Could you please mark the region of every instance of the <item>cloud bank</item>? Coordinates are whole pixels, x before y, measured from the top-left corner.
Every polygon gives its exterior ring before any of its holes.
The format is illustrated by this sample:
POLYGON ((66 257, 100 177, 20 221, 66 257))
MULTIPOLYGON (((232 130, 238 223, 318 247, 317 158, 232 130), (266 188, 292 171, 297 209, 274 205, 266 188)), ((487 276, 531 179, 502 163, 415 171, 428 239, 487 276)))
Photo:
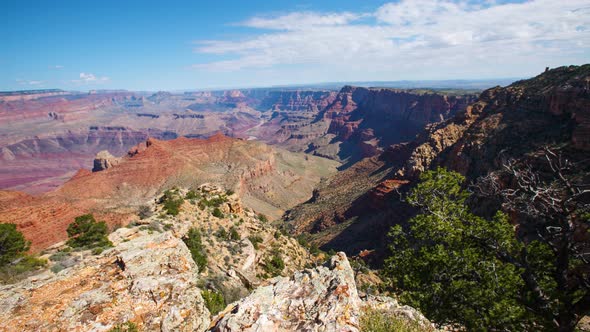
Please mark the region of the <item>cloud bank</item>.
POLYGON ((471 74, 488 77, 517 76, 528 70, 537 72, 546 66, 587 62, 590 54, 590 3, 586 0, 570 0, 560 1, 536 0, 517 3, 498 4, 494 0, 475 5, 471 2, 440 0, 403 0, 385 4, 371 12, 358 13, 344 12, 319 13, 315 12, 294 12, 272 17, 253 17, 240 24, 260 31, 250 37, 238 40, 234 39, 198 41, 194 52, 222 56, 225 60, 194 64, 195 69, 217 72, 231 72, 245 70, 271 70, 284 67, 316 68, 323 72, 347 72, 365 78, 429 78, 464 77, 471 74))

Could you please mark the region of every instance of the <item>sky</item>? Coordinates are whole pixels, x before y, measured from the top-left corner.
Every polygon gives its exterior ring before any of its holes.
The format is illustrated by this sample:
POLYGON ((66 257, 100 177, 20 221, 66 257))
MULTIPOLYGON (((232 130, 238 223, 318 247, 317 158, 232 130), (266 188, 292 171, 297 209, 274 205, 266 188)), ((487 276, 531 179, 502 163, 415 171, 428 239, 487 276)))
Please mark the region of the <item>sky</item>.
POLYGON ((0 91, 57 88, 69 90, 112 89, 145 90, 186 90, 338 82, 459 79, 485 79, 534 76, 549 67, 590 63, 590 0, 471 1, 427 0, 376 1, 372 0, 279 1, 181 1, 119 0, 84 1, 76 0, 38 1, 21 0, 0 2, 0 91))

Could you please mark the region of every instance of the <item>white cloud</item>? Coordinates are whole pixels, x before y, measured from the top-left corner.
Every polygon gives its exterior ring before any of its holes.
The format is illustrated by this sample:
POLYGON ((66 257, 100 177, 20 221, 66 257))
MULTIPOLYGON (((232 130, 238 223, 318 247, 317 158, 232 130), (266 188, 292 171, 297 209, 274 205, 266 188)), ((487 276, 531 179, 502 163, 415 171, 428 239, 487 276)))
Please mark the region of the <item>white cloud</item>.
POLYGON ((83 72, 79 74, 79 79, 75 80, 72 80, 73 83, 82 84, 98 84, 107 82, 111 79, 107 77, 96 77, 94 74, 90 73, 85 73, 83 72))
POLYGON ((23 85, 38 86, 42 85, 46 82, 38 80, 30 80, 16 79, 16 81, 19 85, 23 85))
MULTIPOLYGON (((546 66, 586 62, 590 53, 590 3, 586 0, 551 1, 547 0, 534 0, 521 3, 498 4, 493 1, 475 5, 471 2, 439 0, 404 0, 394 3, 387 3, 370 13, 327 13, 296 12, 277 17, 255 18, 244 21, 243 26, 269 30, 242 40, 219 40, 199 41, 195 53, 222 55, 230 59, 193 65, 197 70, 218 71, 232 71, 290 66, 319 67, 318 74, 335 73, 361 79, 379 78, 383 79, 416 78, 464 77, 472 74, 494 76, 517 76, 528 70, 540 71, 546 66)), ((332 76, 322 80, 332 80, 332 76)))
POLYGON ((314 26, 331 26, 344 25, 356 20, 364 16, 363 14, 355 14, 347 12, 341 13, 331 13, 321 14, 310 12, 296 12, 285 15, 276 17, 258 17, 252 18, 242 23, 244 26, 256 28, 278 30, 298 30, 308 28, 314 26))
POLYGON ((57 70, 62 69, 65 67, 62 65, 53 65, 48 67, 50 68, 48 69, 55 69, 57 70))

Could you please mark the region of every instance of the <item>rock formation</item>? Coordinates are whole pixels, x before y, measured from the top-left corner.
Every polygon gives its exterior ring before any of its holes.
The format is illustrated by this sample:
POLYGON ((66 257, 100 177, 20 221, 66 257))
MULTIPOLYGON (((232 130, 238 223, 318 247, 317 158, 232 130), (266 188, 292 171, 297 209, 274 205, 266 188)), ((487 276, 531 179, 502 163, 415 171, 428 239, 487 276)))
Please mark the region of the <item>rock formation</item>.
POLYGON ((280 234, 276 228, 260 219, 252 210, 242 207, 239 198, 212 184, 204 184, 190 192, 184 188, 171 190, 168 195, 186 198, 177 216, 166 215, 161 199, 152 199, 148 206, 154 213, 143 219, 134 218, 130 224, 111 233, 109 237, 114 246, 98 253, 88 250, 72 251, 63 243, 48 248, 42 257, 48 258, 51 269, 13 284, 0 286, 0 330, 7 331, 40 330, 45 331, 77 330, 82 331, 106 331, 123 324, 132 324, 142 331, 287 331, 305 329, 315 331, 358 331, 360 317, 366 309, 378 310, 409 321, 416 321, 427 329, 431 324, 415 309, 400 305, 392 298, 358 295, 353 271, 344 253, 333 256, 327 265, 301 271, 304 266, 317 264, 321 256, 313 256, 293 238, 280 234), (207 257, 202 267, 196 265, 184 241, 190 228, 200 230, 202 246, 201 250, 207 257), (205 291, 220 294, 228 305, 215 319, 207 309, 210 304, 201 294, 205 291), (268 258, 278 253, 285 265, 278 275, 289 276, 271 278, 263 272, 268 268, 268 258), (201 206, 206 201, 218 201, 222 216, 216 215, 212 206, 201 206), (237 236, 227 237, 219 229, 235 229, 237 236))
MULTIPOLYGON (((86 257, 78 265, 55 275, 49 271, 14 285, 0 286, 0 329, 7 331, 41 330, 48 331, 78 330, 83 331, 105 331, 116 325, 130 321, 140 324, 145 330, 172 331, 184 330, 201 331, 208 327, 209 313, 200 294, 195 273, 195 265, 185 244, 179 239, 166 232, 131 237, 103 255, 86 257), (124 262, 124 270, 114 263, 117 259, 124 262)), ((118 237, 128 229, 121 229, 111 236, 118 237)))
POLYGON ((105 170, 114 166, 120 163, 121 159, 113 156, 107 150, 103 150, 103 151, 98 152, 94 160, 94 165, 92 171, 95 172, 105 170))
POLYGON ((248 141, 217 135, 206 140, 181 138, 168 141, 150 139, 136 147, 116 165, 103 172, 80 171, 59 189, 37 196, 17 197, 10 203, 3 204, 0 210, 0 221, 18 224, 19 228, 33 244, 33 249, 38 250, 64 239, 67 226, 76 216, 95 211, 111 225, 121 220, 158 193, 175 186, 197 186, 204 182, 211 182, 237 192, 247 206, 274 219, 280 217, 285 210, 309 198, 313 189, 320 179, 336 172, 337 162, 276 149, 259 142, 248 141))
MULTIPOLYGON (((540 154, 544 146, 558 146, 569 160, 584 166, 589 142, 587 117, 590 109, 590 88, 587 83, 590 76, 590 65, 555 68, 531 79, 516 82, 504 88, 498 87, 484 91, 476 101, 446 121, 429 125, 413 140, 403 144, 396 144, 389 147, 381 154, 361 161, 321 185, 316 194, 318 198, 294 208, 284 217, 291 230, 296 234, 312 232, 318 244, 324 244, 326 249, 332 248, 354 254, 363 249, 377 249, 383 254, 387 241, 386 233, 393 224, 406 222, 415 212, 400 200, 400 194, 409 189, 416 181, 421 172, 439 166, 460 172, 466 176, 469 183, 486 174, 502 167, 502 162, 509 158, 520 160, 540 154)), ((340 109, 349 110, 352 97, 340 101, 340 109)), ((588 170, 581 166, 577 171, 582 177, 588 170)))
POLYGON ((357 291, 354 274, 345 254, 341 252, 332 257, 326 265, 297 272, 291 277, 281 277, 270 280, 270 284, 256 289, 251 295, 229 306, 215 318, 209 331, 213 332, 264 331, 359 331, 359 319, 364 308, 387 310, 393 315, 405 317, 405 319, 418 321, 425 327, 431 325, 419 312, 412 308, 400 305, 393 299, 382 297, 377 298, 373 297, 360 298, 357 291))

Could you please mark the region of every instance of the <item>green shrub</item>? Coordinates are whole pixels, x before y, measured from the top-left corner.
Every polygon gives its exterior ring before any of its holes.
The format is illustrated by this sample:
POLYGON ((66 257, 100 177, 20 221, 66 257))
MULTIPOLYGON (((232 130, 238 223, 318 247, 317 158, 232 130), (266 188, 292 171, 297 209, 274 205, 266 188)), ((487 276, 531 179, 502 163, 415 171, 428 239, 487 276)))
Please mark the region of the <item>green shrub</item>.
POLYGON ((271 257, 267 258, 264 263, 263 268, 270 276, 274 277, 279 275, 283 270, 285 266, 282 256, 278 248, 274 248, 271 252, 271 257))
POLYGON ((32 274, 32 272, 39 270, 47 265, 47 260, 38 258, 33 256, 26 255, 22 255, 21 257, 11 264, 8 264, 0 268, 0 282, 4 283, 8 283, 15 282, 24 278, 32 274))
POLYGON ((66 267, 59 263, 57 263, 50 268, 50 269, 52 272, 57 274, 59 272, 65 269, 66 267))
POLYGON ((163 195, 159 200, 159 202, 164 204, 163 208, 166 212, 166 214, 175 216, 179 214, 181 206, 184 202, 183 198, 179 196, 177 189, 172 191, 170 190, 166 190, 163 195))
POLYGON ((104 250, 105 249, 101 247, 97 247, 97 248, 92 249, 92 252, 91 250, 92 255, 100 255, 104 250))
POLYGON ((264 214, 260 213, 258 214, 258 218, 261 222, 266 223, 268 222, 268 219, 264 214))
POLYGON ((200 195, 195 192, 196 191, 190 190, 190 192, 189 190, 185 196, 185 199, 189 200, 196 199, 200 198, 200 195))
POLYGON ((396 316, 386 311, 373 309, 363 310, 360 319, 360 331, 365 332, 428 332, 435 330, 432 328, 422 326, 416 321, 410 320, 409 318, 396 316))
POLYGON ((202 272, 207 265, 207 259, 204 253, 201 234, 199 230, 195 228, 191 228, 183 239, 189 250, 193 259, 197 266, 199 272, 202 272))
POLYGON ((253 245, 256 250, 259 249, 259 244, 263 242, 263 238, 257 235, 252 235, 254 236, 249 236, 248 238, 253 245))
POLYGON ((75 248, 79 248, 86 247, 90 248, 95 247, 109 247, 113 245, 108 238, 108 228, 105 222, 97 222, 92 214, 87 214, 75 218, 74 222, 68 226, 67 231, 69 238, 67 244, 75 248))
POLYGON ((307 248, 308 246, 309 248, 309 243, 305 235, 302 234, 297 237, 297 239, 298 243, 302 246, 307 248))
POLYGON ((71 255, 70 254, 69 252, 62 251, 58 251, 60 252, 55 253, 50 256, 49 255, 49 260, 56 262, 62 261, 71 255))
POLYGON ((241 237, 236 227, 232 226, 230 229, 230 239, 234 241, 238 241, 242 238, 241 237))
POLYGON ((138 332, 139 330, 136 324, 132 322, 128 321, 126 323, 118 324, 112 328, 107 332, 138 332))
POLYGON ((276 232, 275 230, 274 237, 275 239, 279 239, 281 236, 281 232, 277 230, 276 232))
POLYGON ((209 199, 205 198, 203 199, 199 202, 199 206, 214 207, 218 207, 225 202, 227 202, 227 198, 223 197, 217 197, 209 199))
POLYGON ((21 232, 17 230, 15 224, 0 224, 0 267, 5 265, 11 262, 22 255, 29 250, 30 242, 26 240, 21 232))
POLYGON ((226 305, 225 301, 221 293, 216 291, 208 290, 201 290, 201 294, 208 310, 210 311, 211 315, 215 315, 224 309, 225 309, 226 305))
POLYGON ((222 212, 221 212, 219 208, 215 207, 213 211, 212 215, 218 218, 223 218, 224 216, 222 212))
POLYGON ((233 195, 235 192, 234 191, 230 189, 231 190, 227 190, 226 193, 226 195, 229 196, 233 195))
POLYGON ((229 238, 229 235, 227 231, 221 225, 218 230, 215 234, 215 236, 219 238, 219 239, 226 240, 229 238))

